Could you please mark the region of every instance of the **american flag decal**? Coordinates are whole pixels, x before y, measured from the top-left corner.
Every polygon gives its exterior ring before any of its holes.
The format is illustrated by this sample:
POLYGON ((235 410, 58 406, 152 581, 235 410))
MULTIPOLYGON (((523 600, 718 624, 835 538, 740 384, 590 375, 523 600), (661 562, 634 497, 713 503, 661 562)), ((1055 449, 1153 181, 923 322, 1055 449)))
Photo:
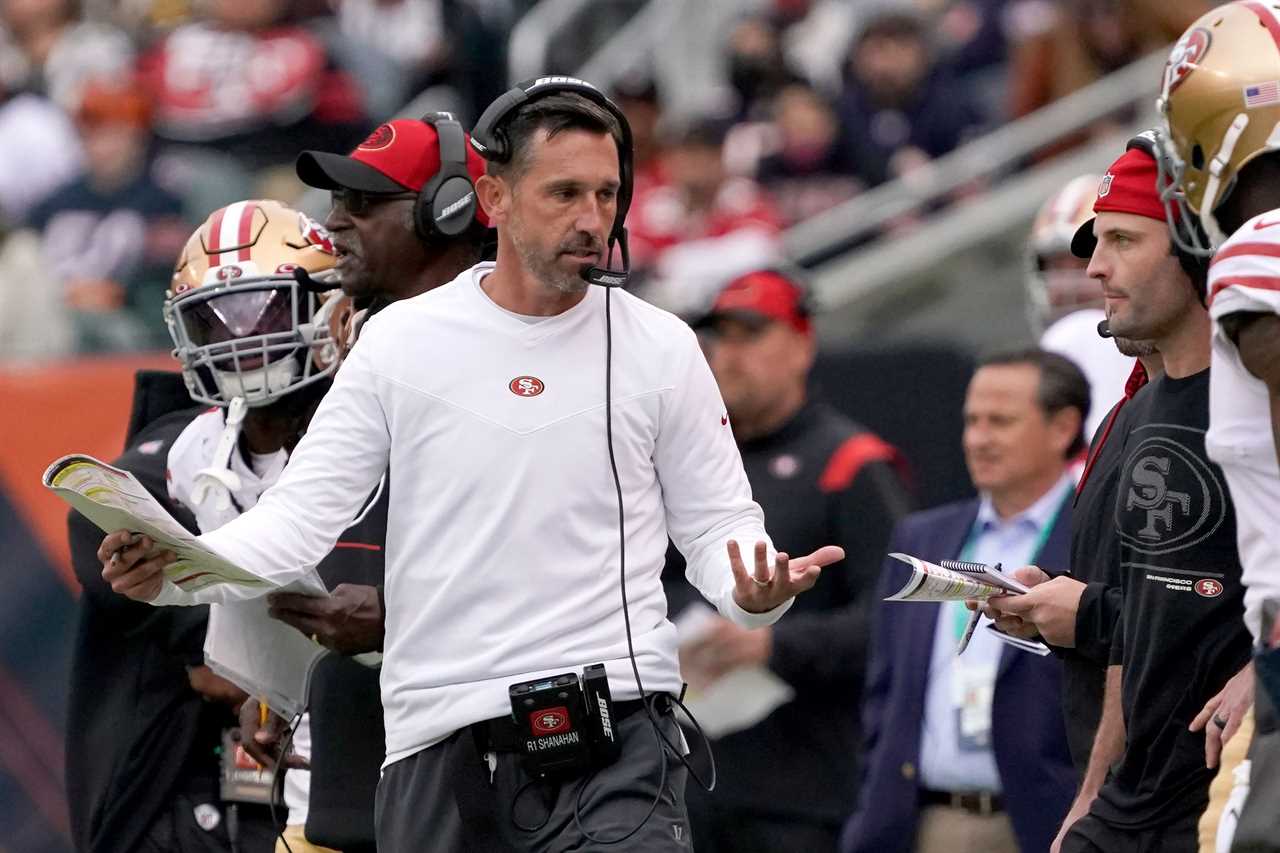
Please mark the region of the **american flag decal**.
POLYGON ((1246 108, 1254 108, 1272 105, 1280 104, 1280 81, 1273 80, 1243 87, 1244 103, 1246 108))

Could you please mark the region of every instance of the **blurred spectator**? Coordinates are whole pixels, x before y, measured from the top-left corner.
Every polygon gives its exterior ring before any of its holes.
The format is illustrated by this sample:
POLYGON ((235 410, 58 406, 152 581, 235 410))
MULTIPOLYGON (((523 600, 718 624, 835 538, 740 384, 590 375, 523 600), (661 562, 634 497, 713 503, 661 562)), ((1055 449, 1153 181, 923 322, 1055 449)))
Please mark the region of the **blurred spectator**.
POLYGON ((42 260, 39 235, 29 230, 9 230, 0 223, 0 360, 17 359, 44 359, 64 355, 73 348, 73 331, 58 284, 42 260))
POLYGON ((709 308, 713 295, 732 278, 751 269, 771 265, 777 258, 781 219, 758 185, 752 180, 728 175, 723 156, 726 122, 704 116, 671 133, 661 161, 668 183, 650 187, 645 193, 637 192, 628 220, 633 267, 649 274, 651 281, 645 297, 684 316, 702 314, 709 308))
POLYGON ((1204 0, 1043 0, 1017 0, 1009 7, 1006 24, 1011 48, 1009 111, 1012 118, 1020 117, 1077 90, 1148 53, 1173 43, 1187 26, 1215 3, 1204 0))
POLYGON ((166 345, 167 335, 154 310, 169 282, 173 258, 184 242, 188 227, 181 218, 181 201, 157 184, 152 173, 153 152, 150 131, 150 103, 140 89, 124 81, 89 83, 75 117, 86 155, 85 173, 53 194, 30 214, 29 225, 40 233, 44 263, 56 280, 76 321, 80 350, 133 350, 166 345))
POLYGON ((796 82, 782 89, 774 100, 774 121, 777 137, 775 150, 760 161, 756 171, 758 180, 774 199, 785 222, 791 224, 820 213, 852 197, 861 190, 862 184, 854 175, 854 164, 848 161, 848 148, 841 144, 839 122, 831 104, 809 86, 796 82))
POLYGON ((105 23, 81 19, 80 3, 75 0, 2 0, 0 6, 0 76, 0 89, 12 92, 24 91, 47 95, 64 108, 70 108, 78 99, 80 85, 90 77, 120 74, 130 69, 134 58, 134 49, 125 33, 105 23))
POLYGON ((208 0, 204 19, 179 26, 142 59, 142 69, 156 96, 155 131, 164 140, 214 146, 238 156, 250 170, 291 163, 300 148, 350 148, 365 131, 365 111, 359 88, 348 74, 335 67, 322 41, 308 30, 285 21, 289 0, 208 0))
POLYGON ((840 105, 842 125, 848 137, 849 157, 869 187, 906 174, 951 151, 984 123, 982 115, 965 91, 953 82, 947 72, 934 63, 923 19, 909 12, 885 12, 868 21, 855 40, 850 52, 847 85, 840 105))
POLYGON ((83 156, 76 130, 64 111, 47 99, 33 94, 23 94, 0 104, 0 221, 7 220, 12 225, 18 225, 34 206, 76 175, 81 169, 83 156))
POLYGON ((798 79, 798 75, 790 69, 782 48, 779 32, 772 22, 764 16, 755 16, 742 19, 732 28, 728 42, 726 59, 730 84, 737 98, 734 117, 739 120, 760 119, 767 113, 770 100, 784 85, 798 79))
POLYGON ((661 117, 661 108, 658 91, 652 76, 647 74, 625 76, 615 83, 610 96, 626 116, 632 132, 632 149, 634 169, 634 190, 636 194, 645 194, 654 186, 666 181, 662 167, 658 133, 661 117))
POLYGON ((369 76, 386 74, 361 61, 360 54, 372 53, 389 59, 393 80, 376 79, 377 87, 398 86, 400 102, 428 89, 443 87, 451 91, 437 95, 441 109, 449 108, 475 120, 488 102, 503 91, 505 83, 505 34, 497 32, 467 0, 341 0, 337 7, 339 37, 334 47, 342 50, 344 62, 369 83, 369 76))

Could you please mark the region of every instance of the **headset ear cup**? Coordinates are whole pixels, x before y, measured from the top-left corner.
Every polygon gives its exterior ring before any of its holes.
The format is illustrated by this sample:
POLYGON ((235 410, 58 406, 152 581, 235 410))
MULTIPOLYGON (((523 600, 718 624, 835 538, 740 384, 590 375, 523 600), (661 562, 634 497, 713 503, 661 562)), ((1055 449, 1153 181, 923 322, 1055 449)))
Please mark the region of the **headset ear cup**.
POLYGON ((438 187, 429 203, 430 229, 447 237, 455 237, 463 234, 474 220, 477 200, 474 187, 467 178, 452 176, 438 187))

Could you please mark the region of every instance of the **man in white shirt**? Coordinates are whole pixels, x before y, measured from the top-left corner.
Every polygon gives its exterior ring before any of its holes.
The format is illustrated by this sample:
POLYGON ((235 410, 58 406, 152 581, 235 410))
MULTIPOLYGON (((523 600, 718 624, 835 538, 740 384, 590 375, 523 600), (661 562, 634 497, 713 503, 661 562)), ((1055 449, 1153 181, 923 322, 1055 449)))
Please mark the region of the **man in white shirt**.
MULTIPOLYGON (((625 279, 598 269, 620 237, 630 190, 630 151, 624 118, 595 88, 565 78, 542 78, 502 96, 476 126, 477 149, 492 161, 476 192, 498 235, 497 262, 479 264, 440 289, 391 305, 369 321, 277 484, 248 512, 201 539, 206 546, 283 586, 327 552, 390 463, 383 696, 388 753, 378 797, 378 844, 383 852, 432 850, 555 849, 629 836, 617 850, 686 849, 689 842, 682 795, 686 770, 659 747, 655 732, 675 745, 679 733, 662 697, 641 708, 639 682, 647 694, 679 692, 676 641, 659 580, 668 534, 687 557, 689 579, 728 618, 749 628, 772 623, 843 552, 829 545, 797 560, 773 551, 750 491, 718 391, 692 331, 676 318, 628 295, 585 284, 625 279), (612 765, 559 785, 528 778, 514 755, 491 746, 493 727, 512 717, 509 686, 581 669, 603 661, 613 696, 622 757, 612 765), (617 581, 624 555, 627 609, 617 581), (755 550, 750 570, 744 563, 739 543, 755 550)), ((232 600, 255 592, 223 585, 187 593, 161 574, 175 556, 120 530, 103 541, 104 578, 119 592, 157 605, 232 600)))

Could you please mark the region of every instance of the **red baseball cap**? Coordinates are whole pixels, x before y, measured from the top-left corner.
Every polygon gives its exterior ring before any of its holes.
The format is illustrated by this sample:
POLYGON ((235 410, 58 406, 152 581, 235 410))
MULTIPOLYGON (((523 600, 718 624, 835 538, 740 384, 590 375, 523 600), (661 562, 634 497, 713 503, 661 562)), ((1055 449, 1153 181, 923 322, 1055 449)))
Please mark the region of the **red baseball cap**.
MULTIPOLYGON (((1094 213, 1115 212, 1139 215, 1162 222, 1166 221, 1165 207, 1160 198, 1157 186, 1157 163, 1152 155, 1140 147, 1133 147, 1128 150, 1111 165, 1100 181, 1093 207, 1094 213)), ((1087 259, 1091 257, 1097 242, 1092 229, 1096 216, 1084 222, 1077 230, 1071 242, 1071 253, 1077 257, 1087 259)))
MULTIPOLYGON (((297 159, 295 166, 299 179, 309 186, 330 190, 343 188, 375 193, 419 192, 440 169, 440 145, 436 129, 427 122, 417 119, 396 119, 379 126, 347 156, 321 151, 304 151, 297 159)), ((485 160, 467 143, 466 148, 467 170, 474 182, 485 173, 485 160)), ((487 227, 489 223, 483 211, 477 205, 477 218, 487 227)))
POLYGON ((805 304, 805 293, 803 287, 777 270, 762 270, 745 274, 733 280, 720 291, 710 311, 696 323, 694 327, 706 327, 723 318, 733 318, 761 328, 769 322, 783 322, 802 334, 811 334, 810 312, 805 304))

